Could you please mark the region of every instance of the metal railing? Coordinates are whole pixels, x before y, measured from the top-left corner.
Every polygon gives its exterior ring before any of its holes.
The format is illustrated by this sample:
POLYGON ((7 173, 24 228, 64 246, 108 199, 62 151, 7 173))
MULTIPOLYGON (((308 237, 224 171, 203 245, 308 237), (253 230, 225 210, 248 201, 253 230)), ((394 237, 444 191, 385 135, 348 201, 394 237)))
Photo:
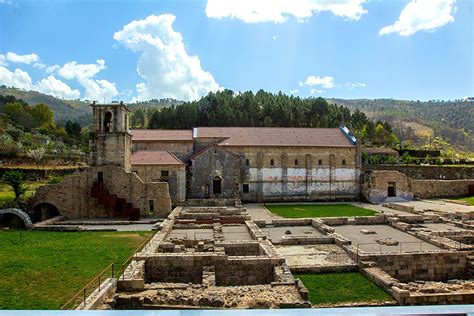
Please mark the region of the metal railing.
POLYGON ((97 275, 88 283, 82 288, 70 299, 61 307, 61 310, 74 309, 80 305, 86 306, 87 302, 87 297, 92 294, 96 290, 100 290, 103 283, 108 277, 109 274, 111 278, 120 278, 121 275, 124 280, 125 274, 125 270, 133 259, 136 258, 138 252, 140 252, 145 246, 155 235, 157 231, 153 231, 139 246, 139 247, 135 249, 130 257, 122 264, 121 263, 121 270, 120 274, 117 274, 117 266, 120 266, 120 265, 116 263, 112 263, 109 265, 101 272, 97 275))
POLYGON ((87 296, 94 292, 97 288, 100 291, 103 281, 107 279, 107 275, 110 275, 113 279, 115 276, 115 264, 112 263, 96 276, 88 283, 82 288, 70 299, 61 307, 61 310, 74 309, 81 304, 85 307, 87 303, 86 300, 87 296))

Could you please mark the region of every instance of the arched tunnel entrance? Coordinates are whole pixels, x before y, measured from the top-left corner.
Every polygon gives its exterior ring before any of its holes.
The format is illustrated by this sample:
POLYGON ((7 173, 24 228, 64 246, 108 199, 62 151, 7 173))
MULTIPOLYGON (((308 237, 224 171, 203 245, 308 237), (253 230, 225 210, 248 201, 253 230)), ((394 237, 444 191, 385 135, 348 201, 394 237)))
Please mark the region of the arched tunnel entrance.
POLYGON ((33 222, 41 222, 60 215, 59 211, 55 205, 48 203, 41 203, 37 205, 36 205, 33 210, 33 222))
POLYGON ((0 214, 0 227, 7 227, 11 229, 25 229, 26 225, 24 221, 19 215, 12 213, 7 213, 3 214, 0 214))

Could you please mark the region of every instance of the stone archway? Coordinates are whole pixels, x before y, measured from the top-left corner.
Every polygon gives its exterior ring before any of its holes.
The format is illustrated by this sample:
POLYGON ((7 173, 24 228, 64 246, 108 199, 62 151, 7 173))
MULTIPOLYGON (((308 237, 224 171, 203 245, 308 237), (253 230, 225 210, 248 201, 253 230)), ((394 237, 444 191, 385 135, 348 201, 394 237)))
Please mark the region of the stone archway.
POLYGON ((48 203, 38 203, 33 209, 33 218, 34 222, 41 222, 60 215, 58 208, 52 204, 48 203))
POLYGON ((2 224, 12 228, 29 228, 32 226, 32 222, 30 216, 22 210, 13 208, 7 209, 0 209, 0 227, 2 224))

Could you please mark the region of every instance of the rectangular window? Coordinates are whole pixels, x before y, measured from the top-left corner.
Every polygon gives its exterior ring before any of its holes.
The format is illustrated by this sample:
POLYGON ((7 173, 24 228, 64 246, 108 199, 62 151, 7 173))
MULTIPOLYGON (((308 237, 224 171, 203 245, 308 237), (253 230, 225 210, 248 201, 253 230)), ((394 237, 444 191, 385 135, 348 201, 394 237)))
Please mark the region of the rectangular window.
POLYGON ((319 159, 318 161, 318 165, 322 165, 322 159, 319 159))
POLYGON ((342 165, 346 165, 346 160, 344 158, 342 161, 342 165))
POLYGON ((243 193, 249 193, 249 184, 243 184, 243 193))
POLYGON ((149 200, 149 208, 150 212, 154 212, 154 202, 153 200, 149 200))
POLYGON ((169 171, 167 170, 162 170, 161 173, 161 177, 168 177, 169 175, 169 171))

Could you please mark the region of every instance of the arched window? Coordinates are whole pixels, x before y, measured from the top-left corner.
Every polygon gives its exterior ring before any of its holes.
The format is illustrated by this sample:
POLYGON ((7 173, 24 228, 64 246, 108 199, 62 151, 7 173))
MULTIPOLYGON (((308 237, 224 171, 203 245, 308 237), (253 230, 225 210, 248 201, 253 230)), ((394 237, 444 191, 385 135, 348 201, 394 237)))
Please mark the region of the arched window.
POLYGON ((245 165, 248 166, 250 166, 250 162, 249 159, 246 159, 245 161, 245 165))
POLYGON ((319 159, 318 161, 318 165, 322 165, 322 159, 319 159))
POLYGON ((270 165, 273 166, 274 166, 274 159, 271 159, 270 161, 270 165))
POLYGON ((104 131, 107 132, 111 132, 112 130, 112 114, 111 112, 107 112, 105 113, 104 122, 104 131))
POLYGON ((344 158, 342 161, 342 165, 346 165, 346 160, 344 158))
POLYGON ((298 167, 298 159, 295 159, 294 163, 296 167, 297 165, 298 167))

